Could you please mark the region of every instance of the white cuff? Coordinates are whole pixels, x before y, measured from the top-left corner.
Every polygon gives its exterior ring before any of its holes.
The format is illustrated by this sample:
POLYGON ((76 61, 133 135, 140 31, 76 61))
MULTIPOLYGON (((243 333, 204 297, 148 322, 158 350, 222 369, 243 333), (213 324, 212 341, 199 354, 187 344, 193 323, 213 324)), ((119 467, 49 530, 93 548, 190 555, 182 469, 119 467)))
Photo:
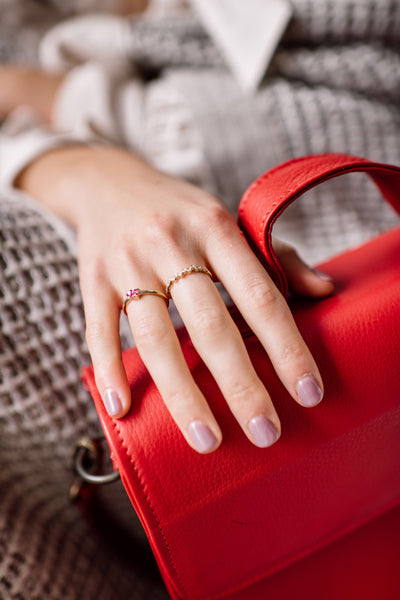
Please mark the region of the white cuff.
POLYGON ((119 87, 125 84, 124 80, 110 73, 100 64, 96 62, 89 62, 81 66, 76 67, 66 76, 57 93, 53 107, 53 122, 56 129, 70 132, 81 137, 87 136, 91 137, 95 136, 113 143, 123 143, 118 102, 119 87))
POLYGON ((100 62, 108 71, 116 73, 126 72, 130 69, 131 63, 127 52, 130 36, 130 29, 129 20, 117 16, 102 14, 92 14, 69 19, 52 28, 42 39, 39 49, 39 58, 41 66, 48 72, 63 73, 74 67, 90 61, 100 62))
POLYGON ((37 157, 49 151, 61 147, 85 143, 83 139, 69 134, 59 134, 51 132, 38 118, 36 113, 27 107, 21 107, 13 112, 4 123, 0 130, 0 190, 7 192, 12 190, 16 178, 23 169, 37 157))

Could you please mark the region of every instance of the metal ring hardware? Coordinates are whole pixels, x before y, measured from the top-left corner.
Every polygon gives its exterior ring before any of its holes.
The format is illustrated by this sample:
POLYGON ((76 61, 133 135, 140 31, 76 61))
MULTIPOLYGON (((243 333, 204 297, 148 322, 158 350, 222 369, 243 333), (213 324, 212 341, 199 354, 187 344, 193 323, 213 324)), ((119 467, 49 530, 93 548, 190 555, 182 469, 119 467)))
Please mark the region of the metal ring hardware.
POLYGON ((103 485, 115 482, 120 476, 118 471, 113 471, 109 473, 102 473, 103 453, 104 449, 102 443, 105 439, 104 436, 91 437, 84 436, 77 441, 73 456, 73 470, 75 475, 75 479, 71 486, 70 494, 72 501, 78 495, 82 486, 89 485, 103 485))

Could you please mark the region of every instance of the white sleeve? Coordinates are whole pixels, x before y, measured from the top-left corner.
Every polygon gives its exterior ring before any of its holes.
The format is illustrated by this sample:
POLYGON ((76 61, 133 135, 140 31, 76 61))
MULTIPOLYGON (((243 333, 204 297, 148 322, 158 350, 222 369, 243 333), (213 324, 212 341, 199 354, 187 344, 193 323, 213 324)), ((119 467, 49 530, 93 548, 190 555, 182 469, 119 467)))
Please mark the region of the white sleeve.
POLYGON ((39 60, 42 67, 48 72, 63 73, 76 66, 81 65, 89 61, 95 61, 101 63, 109 71, 121 73, 129 71, 131 63, 127 53, 127 47, 129 43, 130 29, 129 20, 114 15, 98 14, 89 14, 68 19, 60 23, 51 29, 44 35, 39 48, 39 60))
POLYGON ((0 190, 6 192, 12 190, 16 177, 31 161, 50 150, 64 146, 81 144, 86 142, 77 135, 57 133, 52 132, 43 124, 34 111, 27 107, 21 107, 13 112, 3 124, 0 130, 0 190))
POLYGON ((60 87, 55 100, 52 128, 47 127, 34 111, 27 107, 21 107, 10 115, 0 129, 0 187, 3 191, 12 188, 16 177, 29 163, 43 153, 62 146, 96 142, 110 142, 121 144, 127 142, 123 138, 124 125, 120 122, 119 99, 119 89, 129 82, 128 62, 123 50, 123 32, 126 25, 125 21, 117 17, 102 15, 73 19, 55 27, 44 37, 40 53, 44 70, 62 72, 64 68, 70 69, 60 87), (99 39, 103 50, 107 48, 107 57, 103 62, 99 46, 99 39), (95 55, 95 59, 91 60, 91 55, 95 55))
POLYGON ((130 99, 138 98, 132 104, 131 109, 135 114, 140 108, 143 84, 135 74, 132 62, 128 57, 127 47, 130 30, 128 21, 124 18, 108 15, 87 15, 82 17, 71 19, 55 27, 44 36, 40 48, 40 59, 42 67, 49 72, 62 72, 67 71, 55 99, 52 118, 55 129, 62 131, 68 131, 83 137, 94 135, 113 143, 132 146, 125 132, 132 129, 124 122, 125 114, 121 106, 122 99, 128 87, 130 99))
POLYGON ((52 118, 53 124, 56 130, 68 132, 81 137, 98 137, 106 141, 118 144, 125 144, 124 127, 122 120, 119 97, 129 80, 117 76, 109 72, 102 64, 95 62, 89 62, 71 70, 65 78, 58 91, 54 102, 52 118))

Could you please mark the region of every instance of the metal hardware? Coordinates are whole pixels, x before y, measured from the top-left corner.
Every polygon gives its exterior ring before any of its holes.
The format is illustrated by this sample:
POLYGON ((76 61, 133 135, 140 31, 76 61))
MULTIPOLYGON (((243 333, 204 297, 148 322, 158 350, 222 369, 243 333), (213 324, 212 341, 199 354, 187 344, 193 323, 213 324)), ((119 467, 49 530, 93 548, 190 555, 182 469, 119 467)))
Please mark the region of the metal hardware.
POLYGON ((104 451, 103 444, 105 438, 101 436, 94 437, 84 436, 77 441, 73 456, 73 469, 75 477, 70 487, 70 498, 74 501, 79 499, 82 488, 91 485, 102 485, 115 482, 119 477, 119 472, 115 471, 108 473, 103 473, 103 455, 104 451))

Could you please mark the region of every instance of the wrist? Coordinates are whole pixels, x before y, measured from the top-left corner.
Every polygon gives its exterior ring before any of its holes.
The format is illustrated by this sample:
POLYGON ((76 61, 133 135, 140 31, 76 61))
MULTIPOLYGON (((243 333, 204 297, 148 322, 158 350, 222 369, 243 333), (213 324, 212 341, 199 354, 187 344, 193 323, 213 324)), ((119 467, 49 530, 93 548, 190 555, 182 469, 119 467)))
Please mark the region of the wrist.
POLYGON ((36 199, 76 229, 89 220, 100 210, 100 206, 105 208, 114 204, 117 198, 123 200, 124 196, 130 197, 133 183, 140 178, 142 174, 160 176, 149 165, 128 151, 116 147, 77 145, 65 147, 50 151, 38 157, 23 170, 15 181, 16 187, 24 191, 36 199))
POLYGON ((93 153, 90 147, 77 144, 48 151, 37 157, 22 170, 15 181, 15 187, 27 193, 60 217, 69 224, 76 228, 78 227, 82 205, 85 201, 86 189, 88 183, 85 171, 93 153))

